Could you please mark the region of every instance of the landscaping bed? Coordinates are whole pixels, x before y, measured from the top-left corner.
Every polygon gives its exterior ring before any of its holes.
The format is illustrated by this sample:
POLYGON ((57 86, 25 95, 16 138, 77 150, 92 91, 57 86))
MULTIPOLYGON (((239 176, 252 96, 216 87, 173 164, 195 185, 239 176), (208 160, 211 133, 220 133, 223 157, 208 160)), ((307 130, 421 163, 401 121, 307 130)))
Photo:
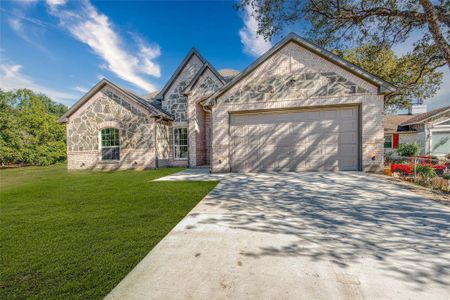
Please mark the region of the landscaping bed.
POLYGON ((430 156, 414 156, 412 157, 391 157, 385 160, 385 167, 384 174, 390 176, 398 178, 402 180, 417 184, 447 193, 450 193, 450 161, 446 159, 440 159, 430 156))

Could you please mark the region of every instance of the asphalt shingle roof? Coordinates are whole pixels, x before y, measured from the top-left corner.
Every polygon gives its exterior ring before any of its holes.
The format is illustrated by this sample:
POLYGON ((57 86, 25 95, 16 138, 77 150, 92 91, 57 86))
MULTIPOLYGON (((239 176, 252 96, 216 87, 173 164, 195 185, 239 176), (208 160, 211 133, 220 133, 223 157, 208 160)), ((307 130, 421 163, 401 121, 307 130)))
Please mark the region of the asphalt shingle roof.
POLYGON ((416 115, 409 119, 404 121, 399 125, 402 125, 403 126, 416 124, 421 123, 432 117, 444 112, 448 110, 450 111, 450 106, 446 106, 446 107, 439 108, 434 110, 417 115, 416 115))

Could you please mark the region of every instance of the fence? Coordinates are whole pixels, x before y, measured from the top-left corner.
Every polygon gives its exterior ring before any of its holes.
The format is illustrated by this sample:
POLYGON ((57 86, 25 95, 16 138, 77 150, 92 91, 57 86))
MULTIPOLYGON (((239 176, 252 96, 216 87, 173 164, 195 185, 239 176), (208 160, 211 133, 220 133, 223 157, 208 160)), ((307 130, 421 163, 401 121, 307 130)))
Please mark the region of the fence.
POLYGON ((431 156, 415 156, 411 157, 393 156, 385 156, 385 174, 391 176, 397 177, 405 180, 410 181, 442 190, 447 192, 449 191, 450 173, 450 160, 445 158, 439 158, 431 156))

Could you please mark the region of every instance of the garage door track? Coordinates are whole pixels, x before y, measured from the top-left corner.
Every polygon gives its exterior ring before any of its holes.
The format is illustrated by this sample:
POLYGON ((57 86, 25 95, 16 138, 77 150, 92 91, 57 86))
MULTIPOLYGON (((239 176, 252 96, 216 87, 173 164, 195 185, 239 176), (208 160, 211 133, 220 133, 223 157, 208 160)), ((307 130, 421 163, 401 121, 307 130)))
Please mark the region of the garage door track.
POLYGON ((165 179, 170 180, 190 179, 189 172, 195 180, 221 179, 219 185, 184 218, 107 297, 113 299, 450 299, 450 207, 426 199, 381 178, 357 172, 335 173, 291 173, 239 175, 232 174, 211 178, 202 171, 189 171, 165 179))

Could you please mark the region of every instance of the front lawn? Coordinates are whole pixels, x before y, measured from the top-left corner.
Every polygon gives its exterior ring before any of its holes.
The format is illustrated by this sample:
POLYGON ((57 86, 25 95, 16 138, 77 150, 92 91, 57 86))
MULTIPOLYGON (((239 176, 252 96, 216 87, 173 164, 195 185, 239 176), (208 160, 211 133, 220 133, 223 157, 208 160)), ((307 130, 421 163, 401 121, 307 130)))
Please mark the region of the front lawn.
POLYGON ((5 170, 0 170, 1 233, 0 299, 47 298, 75 298, 84 299, 103 298, 202 198, 215 186, 217 182, 152 182, 153 179, 179 171, 181 169, 165 169, 145 171, 95 172, 83 172, 67 173, 65 164, 47 167, 33 167, 5 170))

